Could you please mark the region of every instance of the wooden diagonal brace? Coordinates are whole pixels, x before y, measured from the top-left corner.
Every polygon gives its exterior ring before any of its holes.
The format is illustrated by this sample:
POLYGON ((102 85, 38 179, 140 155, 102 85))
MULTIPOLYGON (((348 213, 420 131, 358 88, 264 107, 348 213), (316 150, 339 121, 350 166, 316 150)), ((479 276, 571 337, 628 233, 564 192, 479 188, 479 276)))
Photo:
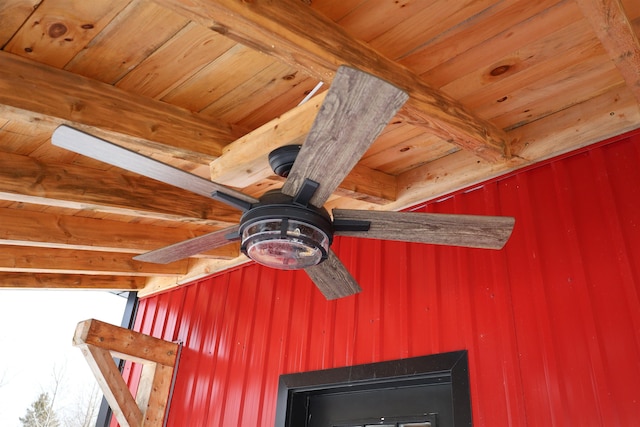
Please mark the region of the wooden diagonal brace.
POLYGON ((162 427, 168 404, 168 400, 179 349, 179 344, 166 341, 93 319, 78 323, 72 343, 81 349, 105 396, 116 418, 122 427, 162 427), (142 374, 135 399, 128 388, 112 357, 119 358, 143 364, 142 374))

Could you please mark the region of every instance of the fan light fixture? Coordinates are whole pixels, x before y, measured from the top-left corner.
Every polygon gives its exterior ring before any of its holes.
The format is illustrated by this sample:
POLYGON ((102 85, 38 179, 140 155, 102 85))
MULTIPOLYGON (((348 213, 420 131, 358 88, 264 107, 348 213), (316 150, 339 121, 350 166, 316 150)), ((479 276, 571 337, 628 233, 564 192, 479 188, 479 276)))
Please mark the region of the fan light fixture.
POLYGON ((328 249, 332 242, 333 234, 331 220, 326 210, 294 203, 291 197, 284 195, 278 191, 273 191, 265 194, 260 200, 260 204, 244 214, 240 224, 241 249, 248 257, 259 263, 270 267, 287 270, 301 269, 319 264, 327 258, 328 249))
POLYGON ((320 263, 326 256, 329 245, 328 236, 314 226, 286 218, 278 218, 259 221, 246 228, 243 233, 242 240, 247 256, 259 263, 271 267, 285 269, 297 269, 309 267, 320 263))

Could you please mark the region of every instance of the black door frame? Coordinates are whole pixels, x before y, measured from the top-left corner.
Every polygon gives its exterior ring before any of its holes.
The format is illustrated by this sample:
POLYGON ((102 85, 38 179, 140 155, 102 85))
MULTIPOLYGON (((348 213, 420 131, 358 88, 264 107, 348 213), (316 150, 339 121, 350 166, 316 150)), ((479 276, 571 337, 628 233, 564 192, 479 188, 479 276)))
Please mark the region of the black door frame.
POLYGON ((404 386, 450 382, 452 394, 452 409, 454 416, 454 427, 472 427, 472 416, 468 369, 468 355, 466 349, 447 353, 331 369, 281 375, 279 381, 275 427, 290 427, 304 425, 306 417, 306 400, 311 395, 326 391, 361 390, 384 383, 392 383, 399 386, 404 386))

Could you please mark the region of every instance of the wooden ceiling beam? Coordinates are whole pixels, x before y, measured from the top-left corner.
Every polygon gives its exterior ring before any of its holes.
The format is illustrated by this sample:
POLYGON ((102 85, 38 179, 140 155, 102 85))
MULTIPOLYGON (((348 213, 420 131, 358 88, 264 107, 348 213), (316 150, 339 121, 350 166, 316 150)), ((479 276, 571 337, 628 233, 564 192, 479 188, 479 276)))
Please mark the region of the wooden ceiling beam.
MULTIPOLYGON (((267 157, 271 151, 281 146, 302 144, 327 93, 323 93, 242 137, 225 147, 222 155, 211 163, 211 179, 216 182, 234 187, 245 188, 274 176, 267 157)), ((386 204, 396 199, 396 177, 361 165, 356 165, 349 175, 345 178, 336 191, 335 194, 378 204, 386 204)))
POLYGON ((509 162, 497 164, 481 161, 462 150, 401 174, 398 178, 398 186, 399 200, 386 206, 394 211, 412 206, 427 199, 431 200, 459 190, 477 185, 490 179, 517 170, 521 168, 586 146, 638 128, 640 124, 640 108, 637 101, 627 88, 623 85, 606 93, 510 131, 509 135, 516 142, 513 146, 514 156, 509 162), (603 111, 602 105, 614 106, 603 111))
MULTIPOLYGON (((0 232, 0 245, 20 245, 33 247, 56 248, 138 254, 156 249, 197 236, 194 233, 185 229, 103 219, 88 218, 53 214, 49 212, 39 212, 22 209, 0 208, 0 222, 3 226, 0 232)), ((205 258, 231 259, 239 255, 237 244, 233 243, 199 255, 205 258)))
POLYGON ((231 143, 224 148, 221 156, 210 163, 211 179, 222 184, 242 188, 274 175, 268 163, 268 155, 272 150, 285 145, 298 145, 303 143, 309 131, 326 94, 326 92, 314 97, 303 104, 298 106, 231 143))
POLYGON ((0 110, 9 114, 14 110, 31 112, 34 120, 39 120, 40 115, 116 141, 123 139, 153 147, 162 144, 164 149, 173 147, 174 152, 182 158, 197 159, 199 153, 214 157, 219 156, 224 146, 241 136, 244 132, 229 125, 202 118, 192 112, 169 104, 133 94, 113 86, 78 75, 34 62, 16 55, 0 51, 0 110))
POLYGON ((237 224, 241 212, 217 201, 144 177, 119 173, 115 168, 106 171, 71 165, 44 164, 30 157, 3 152, 0 156, 0 199, 75 209, 91 209, 98 212, 175 221, 185 221, 220 227, 237 224))
POLYGON ((430 132, 467 150, 488 161, 499 162, 510 156, 509 144, 505 132, 470 112, 454 99, 428 85, 410 70, 387 58, 366 44, 353 38, 342 27, 314 10, 299 0, 266 1, 262 0, 247 1, 227 0, 154 0, 162 5, 241 43, 276 57, 284 62, 324 81, 330 82, 339 65, 346 64, 378 76, 408 92, 411 98, 400 112, 409 123, 427 128, 430 132))
POLYGON ((0 272, 28 272, 66 274, 80 274, 126 276, 173 276, 177 277, 186 274, 188 266, 188 260, 183 260, 168 264, 155 264, 136 261, 132 259, 132 254, 128 253, 100 252, 95 251, 64 249, 39 248, 20 246, 4 246, 0 252, 0 272))
POLYGON ((146 278, 142 277, 132 277, 99 275, 95 276, 87 275, 54 274, 26 273, 9 273, 0 272, 0 288, 19 289, 70 289, 103 290, 138 291, 145 288, 146 278))
POLYGON ((640 42, 626 13, 620 0, 575 0, 591 24, 597 36, 621 74, 629 88, 640 103, 640 42))

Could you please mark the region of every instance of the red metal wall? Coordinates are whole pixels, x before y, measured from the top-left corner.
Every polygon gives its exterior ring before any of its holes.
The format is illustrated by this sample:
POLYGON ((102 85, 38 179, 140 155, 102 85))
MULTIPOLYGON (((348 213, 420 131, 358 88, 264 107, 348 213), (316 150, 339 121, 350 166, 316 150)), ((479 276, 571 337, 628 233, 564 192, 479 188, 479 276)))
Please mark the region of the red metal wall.
POLYGON ((278 378, 280 374, 403 358, 462 349, 469 350, 474 426, 640 426, 640 211, 640 131, 615 140, 428 205, 419 210, 436 212, 511 215, 516 217, 515 232, 503 252, 342 238, 333 247, 362 286, 361 295, 327 303, 303 273, 276 271, 253 264, 141 301, 136 329, 169 340, 183 340, 184 346, 169 416, 169 426, 273 426, 278 378))

